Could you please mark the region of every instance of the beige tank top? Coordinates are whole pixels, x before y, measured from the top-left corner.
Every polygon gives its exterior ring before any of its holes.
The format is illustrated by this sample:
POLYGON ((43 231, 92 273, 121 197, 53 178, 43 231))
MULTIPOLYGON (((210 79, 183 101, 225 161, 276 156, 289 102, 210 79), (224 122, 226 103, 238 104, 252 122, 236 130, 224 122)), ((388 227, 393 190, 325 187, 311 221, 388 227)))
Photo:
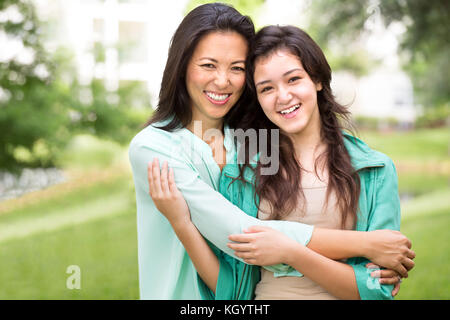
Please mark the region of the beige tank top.
MULTIPOLYGON (((301 203, 296 209, 283 219, 283 220, 300 222, 318 227, 334 229, 341 229, 341 214, 337 208, 336 203, 336 198, 334 192, 331 193, 326 208, 325 205, 327 184, 319 180, 312 174, 306 174, 302 176, 304 188, 303 189, 306 201, 303 206, 301 203)), ((328 300, 337 299, 316 283, 305 276, 301 277, 294 277, 290 276, 282 277, 274 277, 273 273, 261 267, 261 281, 256 285, 255 296, 255 300, 328 300)), ((258 214, 258 218, 264 220, 269 218, 269 203, 262 198, 258 214)), ((345 229, 352 229, 354 221, 351 219, 347 219, 345 229)))

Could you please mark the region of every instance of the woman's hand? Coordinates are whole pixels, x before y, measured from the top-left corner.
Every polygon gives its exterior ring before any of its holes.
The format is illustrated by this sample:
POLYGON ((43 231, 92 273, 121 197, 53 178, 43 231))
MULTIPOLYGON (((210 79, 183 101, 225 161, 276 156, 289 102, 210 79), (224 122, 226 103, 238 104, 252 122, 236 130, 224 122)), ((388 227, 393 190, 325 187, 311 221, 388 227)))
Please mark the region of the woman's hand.
POLYGON ((200 276, 209 288, 215 293, 220 266, 218 259, 205 240, 190 219, 190 214, 188 206, 182 194, 178 189, 175 183, 173 169, 168 169, 168 162, 164 162, 160 171, 159 161, 156 157, 151 163, 148 163, 148 172, 149 192, 154 202, 156 207, 169 221, 179 240, 180 240, 193 263, 195 268, 200 276))
POLYGON ((159 162, 156 157, 153 161, 148 163, 148 171, 149 193, 153 200, 157 209, 166 217, 174 228, 177 226, 181 226, 190 221, 190 214, 188 206, 182 194, 178 189, 174 181, 174 173, 172 168, 168 169, 168 165, 167 161, 164 162, 161 171, 160 169, 159 162))
POLYGON ((397 295, 400 289, 400 285, 402 281, 401 277, 396 271, 387 269, 382 270, 379 266, 372 263, 368 263, 367 265, 366 263, 366 268, 370 269, 374 269, 374 270, 370 275, 374 278, 379 278, 379 283, 381 284, 385 284, 394 285, 394 287, 391 293, 393 297, 397 295))
POLYGON ((228 239, 239 243, 228 243, 227 246, 235 251, 235 255, 243 259, 246 263, 263 266, 269 265, 273 265, 281 263, 287 263, 292 249, 299 244, 292 240, 282 233, 269 227, 258 226, 254 226, 244 230, 244 234, 229 235, 228 239))
POLYGON ((406 278, 408 277, 408 273, 415 265, 413 261, 415 257, 415 252, 411 248, 411 241, 405 236, 398 231, 388 230, 374 230, 366 233, 369 246, 367 250, 365 250, 367 258, 375 264, 392 270, 398 272, 400 276, 406 278))

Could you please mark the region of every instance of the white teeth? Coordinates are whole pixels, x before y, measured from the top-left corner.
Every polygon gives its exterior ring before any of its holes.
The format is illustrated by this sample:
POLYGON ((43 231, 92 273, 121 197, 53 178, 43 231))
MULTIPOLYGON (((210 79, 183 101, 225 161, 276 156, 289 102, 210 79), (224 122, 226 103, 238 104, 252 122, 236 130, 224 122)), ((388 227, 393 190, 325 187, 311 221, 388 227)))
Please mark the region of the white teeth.
POLYGON ((215 94, 210 92, 206 92, 206 95, 212 99, 218 101, 223 101, 229 97, 229 94, 219 95, 220 94, 215 94))
POLYGON ((298 104, 296 105, 295 105, 288 109, 286 109, 282 111, 279 112, 282 114, 287 114, 292 112, 298 109, 301 106, 298 104))

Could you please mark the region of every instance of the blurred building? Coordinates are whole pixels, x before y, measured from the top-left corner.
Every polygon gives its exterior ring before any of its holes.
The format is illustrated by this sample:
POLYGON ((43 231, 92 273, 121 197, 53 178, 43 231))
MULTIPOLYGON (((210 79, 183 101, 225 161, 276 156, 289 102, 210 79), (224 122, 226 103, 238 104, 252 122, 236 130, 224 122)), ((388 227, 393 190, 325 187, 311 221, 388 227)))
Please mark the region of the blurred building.
POLYGON ((88 83, 94 78, 105 79, 106 87, 112 91, 117 89, 121 81, 141 81, 145 83, 152 97, 152 103, 155 104, 167 56, 167 52, 172 35, 182 18, 188 0, 172 0, 158 1, 136 0, 34 0, 37 7, 40 18, 49 22, 51 35, 47 44, 50 49, 62 45, 69 47, 74 53, 78 69, 79 80, 83 83, 88 83))
POLYGON ((363 77, 359 78, 348 72, 339 72, 333 73, 332 87, 338 101, 342 104, 348 106, 354 117, 380 118, 386 122, 380 122, 381 127, 390 125, 388 122, 395 122, 397 127, 404 128, 410 128, 413 124, 420 111, 419 106, 415 106, 414 99, 413 88, 411 80, 407 74, 401 70, 393 68, 380 68, 363 77))

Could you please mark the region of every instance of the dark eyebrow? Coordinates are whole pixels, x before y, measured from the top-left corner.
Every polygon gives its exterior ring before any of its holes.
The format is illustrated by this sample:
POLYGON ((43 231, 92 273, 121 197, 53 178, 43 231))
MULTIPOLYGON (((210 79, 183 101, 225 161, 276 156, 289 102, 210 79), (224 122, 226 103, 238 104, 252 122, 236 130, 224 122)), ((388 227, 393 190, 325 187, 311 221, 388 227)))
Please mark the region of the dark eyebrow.
MULTIPOLYGON (((283 77, 288 75, 296 71, 304 71, 304 70, 300 68, 297 68, 290 70, 286 72, 282 75, 283 77)), ((263 80, 265 81, 261 81, 255 84, 255 87, 259 85, 265 84, 272 81, 270 80, 263 80)))
POLYGON ((296 71, 304 71, 304 70, 300 68, 296 68, 291 70, 283 74, 283 77, 290 74, 291 73, 295 72, 296 71))
POLYGON ((208 57, 203 57, 198 60, 205 60, 203 59, 210 60, 213 62, 217 63, 219 62, 215 59, 208 57))
POLYGON ((271 82, 271 80, 263 80, 265 81, 261 81, 255 84, 255 88, 256 87, 259 85, 261 85, 271 82))
MULTIPOLYGON (((203 59, 209 60, 213 62, 217 63, 219 62, 215 59, 210 57, 203 57, 198 60, 205 60, 203 59)), ((231 63, 232 65, 235 64, 244 63, 245 65, 245 60, 239 60, 235 61, 231 63)))

